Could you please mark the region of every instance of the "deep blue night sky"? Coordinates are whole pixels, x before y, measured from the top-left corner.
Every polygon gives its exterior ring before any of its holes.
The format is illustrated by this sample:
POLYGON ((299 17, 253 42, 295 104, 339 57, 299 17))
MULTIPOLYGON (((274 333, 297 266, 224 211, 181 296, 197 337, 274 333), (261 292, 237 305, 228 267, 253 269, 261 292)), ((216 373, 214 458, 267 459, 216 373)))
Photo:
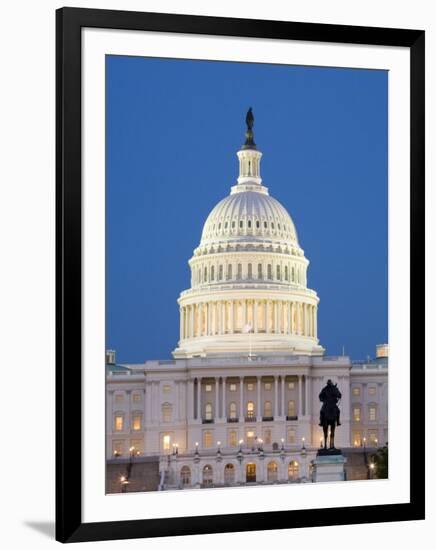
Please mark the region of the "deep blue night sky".
POLYGON ((204 221, 215 204, 229 192, 238 175, 237 152, 244 140, 246 110, 252 105, 255 118, 255 140, 263 155, 261 167, 263 182, 289 212, 297 228, 300 244, 309 260, 308 283, 320 296, 318 330, 320 342, 332 356, 345 352, 357 360, 373 354, 376 343, 387 342, 387 72, 379 71, 107 56, 107 348, 116 349, 118 362, 133 362, 170 358, 179 336, 178 294, 191 283, 187 262, 199 241, 204 221))

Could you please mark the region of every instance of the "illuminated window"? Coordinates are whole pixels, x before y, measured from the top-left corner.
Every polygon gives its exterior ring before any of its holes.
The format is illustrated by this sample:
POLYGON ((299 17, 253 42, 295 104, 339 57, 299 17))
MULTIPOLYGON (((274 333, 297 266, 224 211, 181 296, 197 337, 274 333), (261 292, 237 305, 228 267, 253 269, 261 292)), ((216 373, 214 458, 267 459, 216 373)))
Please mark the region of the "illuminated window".
POLYGON ((269 382, 265 383, 265 387, 264 385, 265 390, 271 390, 272 388, 272 384, 269 382))
POLYGON ((253 445, 254 445, 255 439, 255 435, 254 431, 247 431, 246 434, 246 441, 248 446, 253 445))
POLYGON ((369 387, 368 392, 368 394, 372 396, 376 395, 376 387, 369 387))
POLYGON ((191 471, 189 467, 185 465, 181 468, 180 477, 182 485, 186 486, 191 484, 191 471))
POLYGON ((250 400, 247 404, 247 417, 249 418, 253 418, 254 416, 254 403, 251 401, 250 400))
POLYGON ((205 391, 207 392, 211 392, 212 390, 212 385, 208 384, 206 384, 205 387, 205 391))
POLYGON ((236 447, 238 443, 237 436, 237 431, 235 430, 230 430, 228 434, 228 443, 229 447, 236 447))
POLYGON ((289 400, 288 403, 288 415, 289 417, 293 417, 296 416, 295 403, 295 401, 293 400, 289 400))
POLYGON ((235 402, 231 402, 229 406, 229 416, 232 420, 233 419, 237 418, 237 407, 235 402))
POLYGON ((171 386, 167 384, 164 384, 162 388, 163 393, 170 393, 171 391, 171 386))
POLYGON ((123 455, 124 443, 124 441, 122 440, 114 440, 112 444, 112 453, 115 458, 119 457, 123 455))
POLYGON ((116 403, 120 403, 124 401, 124 395, 122 394, 116 394, 115 397, 115 401, 116 403))
POLYGON ((264 406, 264 416, 267 417, 272 417, 272 405, 271 401, 265 401, 264 406))
POLYGON ((235 392, 237 388, 236 385, 237 384, 232 383, 229 385, 229 389, 231 392, 235 392))
POLYGON ((356 422, 360 422, 361 420, 361 408, 359 407, 354 407, 353 410, 353 420, 356 422))
POLYGON ((376 406, 370 406, 369 409, 369 420, 371 421, 375 421, 377 417, 377 410, 376 406))
POLYGON ((287 443, 293 445, 291 444, 295 444, 296 438, 296 434, 295 429, 290 428, 287 432, 287 443))
POLYGON ((172 420, 172 405, 169 403, 166 403, 162 404, 162 418, 163 422, 171 422, 172 420))
POLYGON ((295 382, 289 382, 288 385, 288 389, 291 390, 295 389, 295 382))
POLYGON ((124 426, 124 419, 123 415, 119 414, 116 414, 114 418, 114 425, 115 431, 122 431, 124 426))
POLYGON ((249 391, 253 391, 254 389, 254 384, 252 383, 248 383, 247 386, 247 390, 249 391))
POLYGON ((272 434, 271 429, 265 429, 263 433, 263 439, 265 444, 270 445, 272 441, 272 434))
POLYGON ((142 426, 142 414, 140 413, 133 413, 132 418, 132 428, 134 431, 138 431, 141 430, 142 426))
POLYGON ((368 434, 370 445, 375 446, 377 446, 378 441, 377 436, 378 436, 378 432, 375 430, 369 430, 368 434))
POLYGON ((206 403, 205 406, 205 419, 208 420, 212 420, 213 416, 212 404, 210 403, 206 403))
POLYGON ((205 465, 203 469, 203 485, 207 487, 207 486, 211 486, 213 483, 213 471, 212 466, 208 465, 205 465))
POLYGON ((358 387, 354 387, 352 390, 352 395, 358 397, 360 396, 360 388, 358 387))
POLYGON ((212 446, 213 441, 212 438, 212 432, 210 431, 204 431, 203 434, 203 447, 206 448, 211 448, 212 446))
POLYGON ((267 470, 267 480, 271 482, 277 481, 278 477, 278 468, 277 464, 273 461, 272 461, 268 463, 267 470))
POLYGON ((362 444, 362 435, 360 431, 353 431, 352 436, 352 440, 354 448, 355 447, 360 447, 362 444))
POLYGON ((297 461, 291 461, 288 466, 288 480, 291 481, 297 480, 299 476, 299 465, 297 461))
POLYGON ((164 451, 168 451, 170 450, 171 438, 169 434, 164 434, 162 438, 162 446, 164 451))
POLYGON ((143 451, 143 443, 141 439, 132 439, 130 442, 130 448, 132 448, 135 456, 139 456, 143 451))
POLYGON ((142 400, 142 397, 140 393, 134 393, 132 399, 134 403, 138 403, 139 402, 142 400))

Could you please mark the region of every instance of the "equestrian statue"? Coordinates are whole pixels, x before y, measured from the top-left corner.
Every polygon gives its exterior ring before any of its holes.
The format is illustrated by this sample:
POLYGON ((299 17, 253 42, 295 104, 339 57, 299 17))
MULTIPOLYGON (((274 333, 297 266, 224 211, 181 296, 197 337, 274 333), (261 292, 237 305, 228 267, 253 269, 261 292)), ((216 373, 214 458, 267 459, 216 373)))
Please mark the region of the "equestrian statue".
POLYGON ((336 426, 340 426, 340 410, 338 406, 338 403, 342 396, 336 384, 335 384, 329 379, 326 385, 319 394, 319 399, 323 404, 320 411, 320 419, 319 426, 323 427, 324 439, 324 449, 335 449, 334 440, 336 426), (328 448, 328 429, 330 426, 330 444, 328 448))

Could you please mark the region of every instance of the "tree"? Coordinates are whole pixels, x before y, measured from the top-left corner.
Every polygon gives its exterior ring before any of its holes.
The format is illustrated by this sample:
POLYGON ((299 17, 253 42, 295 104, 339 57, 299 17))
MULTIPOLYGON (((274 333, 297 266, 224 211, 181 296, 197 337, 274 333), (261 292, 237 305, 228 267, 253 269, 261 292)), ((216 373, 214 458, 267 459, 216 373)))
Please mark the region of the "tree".
POLYGON ((385 446, 379 449, 376 454, 372 455, 372 460, 375 466, 374 471, 374 476, 379 479, 388 479, 388 448, 387 443, 385 446))

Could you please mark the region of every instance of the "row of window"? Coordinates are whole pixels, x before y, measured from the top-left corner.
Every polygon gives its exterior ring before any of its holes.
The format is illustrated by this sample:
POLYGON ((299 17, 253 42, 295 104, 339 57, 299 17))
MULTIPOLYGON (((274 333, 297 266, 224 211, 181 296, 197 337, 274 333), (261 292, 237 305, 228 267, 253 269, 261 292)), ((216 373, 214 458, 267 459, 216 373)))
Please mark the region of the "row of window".
MULTIPOLYGON (((204 430, 202 436, 202 447, 205 449, 215 448, 218 444, 214 440, 213 435, 214 435, 212 430, 204 430)), ((227 435, 227 446, 231 448, 235 448, 240 444, 239 437, 239 432, 236 430, 228 430, 227 435)), ((250 447, 255 445, 259 440, 254 430, 246 430, 244 444, 250 447)), ((264 428, 262 431, 262 443, 266 445, 273 445, 273 428, 264 428)), ((296 444, 296 432, 295 428, 289 428, 287 431, 286 443, 290 445, 296 444)), ((165 449, 165 440, 163 440, 163 446, 164 450, 170 450, 169 445, 170 441, 168 441, 168 447, 165 449)))
MULTIPOLYGON (((243 263, 237 263, 234 270, 233 264, 228 264, 226 270, 225 279, 228 281, 246 279, 251 280, 255 279, 260 280, 274 280, 290 282, 294 282, 301 284, 303 280, 303 272, 302 268, 296 268, 295 266, 285 265, 283 269, 281 265, 276 265, 273 277, 273 268, 272 264, 267 264, 265 274, 263 264, 257 264, 257 268, 251 263, 247 264, 245 273, 243 273, 243 263)), ((208 268, 208 266, 198 267, 193 273, 193 284, 198 284, 207 283, 224 280, 224 266, 221 264, 217 266, 213 265, 208 268)))
POLYGON ((230 221, 220 222, 213 224, 212 228, 212 232, 221 231, 222 229, 226 230, 230 229, 235 230, 239 229, 244 230, 245 228, 249 230, 253 229, 262 230, 269 229, 275 231, 275 230, 289 232, 291 231, 291 227, 284 223, 279 223, 269 222, 264 219, 262 223, 260 220, 253 220, 249 219, 245 221, 240 219, 238 223, 236 220, 230 221))
MULTIPOLYGON (((140 403, 142 400, 142 394, 140 393, 133 393, 132 396, 132 402, 135 403, 140 403)), ((115 396, 115 402, 117 403, 121 403, 125 401, 125 394, 123 393, 116 393, 115 396)))
MULTIPOLYGON (((136 411, 131 414, 131 421, 130 426, 132 431, 139 431, 143 429, 143 415, 141 411, 136 411)), ((121 432, 125 430, 126 426, 125 420, 125 416, 126 416, 124 412, 116 412, 114 415, 114 420, 113 429, 117 432, 121 432)))
MULTIPOLYGON (((377 407, 374 403, 368 407, 368 420, 371 421, 376 421, 377 419, 377 407)), ((362 407, 358 405, 354 406, 353 407, 353 421, 356 422, 360 422, 362 417, 362 407)))
MULTIPOLYGON (((230 392, 237 392, 237 383, 231 383, 227 386, 230 392)), ((246 391, 254 391, 256 384, 254 383, 250 382, 246 384, 246 391)), ((272 390, 272 386, 273 386, 272 382, 264 382, 264 390, 268 391, 272 390)), ((213 392, 213 384, 204 384, 204 388, 206 392, 213 392)), ((295 390, 295 382, 287 382, 288 390, 295 390)))
MULTIPOLYGON (((356 397, 360 397, 361 395, 361 388, 356 386, 352 388, 352 395, 356 397)), ((377 392, 377 388, 374 386, 370 386, 368 389, 368 395, 373 396, 375 396, 377 392)))
POLYGON ((365 437, 361 431, 355 430, 352 433, 352 438, 353 446, 360 447, 366 444, 370 446, 378 446, 379 442, 378 437, 378 430, 368 430, 367 434, 368 438, 365 437))
MULTIPOLYGON (((227 463, 224 468, 224 484, 234 484, 236 477, 236 469, 233 463, 227 463)), ((213 485, 213 466, 208 464, 202 468, 202 484, 207 487, 213 485)), ((294 481, 298 479, 300 471, 299 463, 297 461, 293 460, 289 462, 287 469, 288 477, 288 481, 294 481)), ((279 469, 277 464, 274 460, 267 463, 267 481, 272 482, 278 481, 278 473, 279 469)), ((186 465, 181 468, 180 475, 181 484, 185 486, 191 485, 191 470, 189 466, 186 465)), ((256 482, 256 463, 248 463, 245 468, 246 482, 256 482)))
MULTIPOLYGON (((213 420, 213 407, 212 403, 208 402, 204 405, 204 418, 207 420, 213 420)), ((273 409, 271 401, 268 400, 264 402, 263 413, 263 417, 273 417, 273 409)), ((248 401, 246 407, 246 416, 249 418, 255 418, 255 406, 253 401, 248 401)), ((228 415, 230 419, 237 419, 237 405, 235 402, 231 402, 228 407, 228 415)), ((289 400, 287 407, 287 416, 293 417, 296 416, 296 405, 294 400, 289 400)))

